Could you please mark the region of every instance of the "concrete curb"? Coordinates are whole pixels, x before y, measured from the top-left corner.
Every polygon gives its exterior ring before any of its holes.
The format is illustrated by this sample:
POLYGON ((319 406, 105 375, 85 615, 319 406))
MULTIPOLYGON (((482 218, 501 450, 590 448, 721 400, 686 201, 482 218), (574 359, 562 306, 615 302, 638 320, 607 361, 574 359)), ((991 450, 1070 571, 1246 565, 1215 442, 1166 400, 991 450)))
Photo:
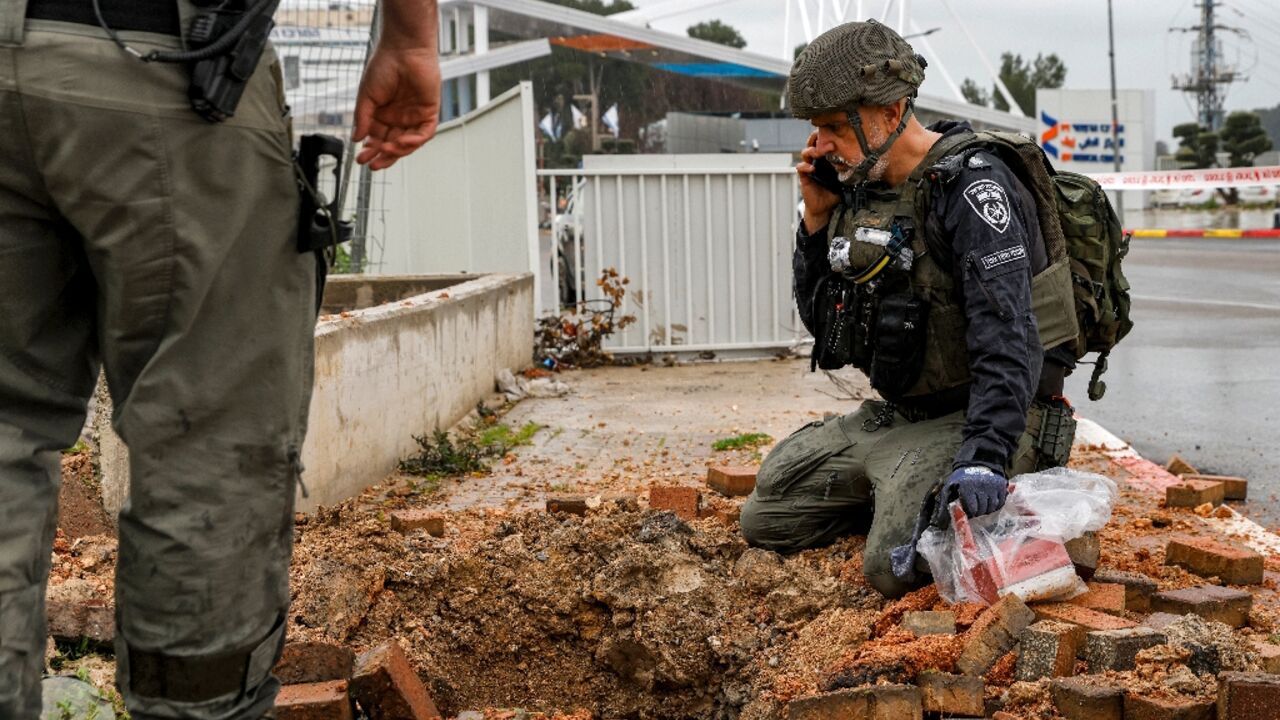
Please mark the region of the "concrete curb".
MULTIPOLYGON (((1079 417, 1074 446, 1104 455, 1119 469, 1123 470, 1129 485, 1146 493, 1162 496, 1167 486, 1179 483, 1180 479, 1168 472, 1161 466, 1143 457, 1130 445, 1094 421, 1079 417)), ((1233 516, 1226 518, 1211 517, 1203 518, 1189 514, 1185 519, 1198 521, 1207 529, 1224 537, 1228 536, 1261 553, 1280 556, 1280 536, 1269 531, 1254 521, 1227 506, 1233 516)))

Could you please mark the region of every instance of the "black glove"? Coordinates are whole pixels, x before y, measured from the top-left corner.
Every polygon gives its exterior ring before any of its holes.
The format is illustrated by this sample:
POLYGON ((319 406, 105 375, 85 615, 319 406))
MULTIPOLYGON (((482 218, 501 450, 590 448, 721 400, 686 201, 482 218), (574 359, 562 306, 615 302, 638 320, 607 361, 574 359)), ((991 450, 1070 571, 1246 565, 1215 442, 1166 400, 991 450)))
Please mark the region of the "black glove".
POLYGON ((970 518, 997 512, 1004 504, 1008 493, 1008 481, 1003 475, 983 466, 967 466, 954 470, 943 482, 935 509, 934 524, 939 527, 947 527, 949 523, 947 506, 954 499, 959 499, 962 508, 970 518))

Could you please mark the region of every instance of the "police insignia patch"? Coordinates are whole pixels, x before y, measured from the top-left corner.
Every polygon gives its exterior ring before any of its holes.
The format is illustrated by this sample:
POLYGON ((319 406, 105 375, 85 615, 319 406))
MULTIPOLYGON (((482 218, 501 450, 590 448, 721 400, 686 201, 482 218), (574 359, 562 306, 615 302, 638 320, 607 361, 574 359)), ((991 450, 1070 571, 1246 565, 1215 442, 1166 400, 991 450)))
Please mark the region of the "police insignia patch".
POLYGON ((999 233, 1003 233, 1007 230, 1010 219, 1010 207, 1005 190, 999 183, 988 179, 972 182, 964 191, 965 198, 977 215, 999 233))

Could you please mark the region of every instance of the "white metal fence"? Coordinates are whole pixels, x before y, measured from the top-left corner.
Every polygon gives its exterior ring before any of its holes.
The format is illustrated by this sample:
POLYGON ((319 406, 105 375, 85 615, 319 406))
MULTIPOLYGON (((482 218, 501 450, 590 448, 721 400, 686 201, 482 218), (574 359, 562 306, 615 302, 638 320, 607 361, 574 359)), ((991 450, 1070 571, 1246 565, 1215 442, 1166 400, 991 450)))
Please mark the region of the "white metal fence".
MULTIPOLYGON (((623 307, 616 312, 636 315, 636 323, 610 340, 609 349, 618 353, 760 350, 795 346, 807 336, 795 313, 791 289, 791 257, 799 193, 793 168, 783 165, 766 167, 539 170, 541 189, 559 212, 551 212, 549 254, 545 244, 540 270, 544 287, 558 289, 561 308, 603 301, 596 281, 607 267, 630 279, 623 307)), ((555 306, 543 301, 544 311, 555 306)))

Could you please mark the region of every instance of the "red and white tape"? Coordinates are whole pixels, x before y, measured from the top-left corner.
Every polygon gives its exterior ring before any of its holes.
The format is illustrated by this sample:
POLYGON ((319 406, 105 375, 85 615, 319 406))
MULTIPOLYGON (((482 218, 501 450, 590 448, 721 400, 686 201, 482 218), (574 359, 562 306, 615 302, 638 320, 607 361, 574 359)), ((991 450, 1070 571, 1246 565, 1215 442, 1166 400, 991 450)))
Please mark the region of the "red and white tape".
POLYGON ((1087 174, 1106 190, 1147 190, 1245 187, 1267 185, 1280 185, 1280 166, 1198 169, 1163 171, 1155 171, 1087 174))

